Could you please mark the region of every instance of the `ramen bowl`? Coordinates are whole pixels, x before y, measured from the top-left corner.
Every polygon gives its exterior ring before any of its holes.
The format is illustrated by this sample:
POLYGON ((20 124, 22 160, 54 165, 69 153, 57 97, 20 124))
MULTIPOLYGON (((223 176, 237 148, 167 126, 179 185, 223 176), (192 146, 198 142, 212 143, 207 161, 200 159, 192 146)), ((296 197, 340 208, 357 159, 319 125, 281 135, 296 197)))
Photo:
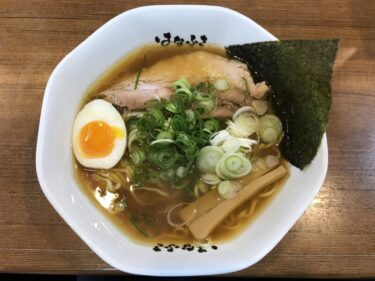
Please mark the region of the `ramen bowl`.
POLYGON ((250 19, 236 12, 222 7, 193 5, 144 6, 124 12, 103 25, 63 59, 54 70, 46 87, 41 114, 37 145, 36 162, 37 175, 44 194, 63 219, 94 252, 107 263, 117 269, 128 273, 158 276, 185 276, 218 274, 237 271, 253 265, 270 252, 291 228, 311 202, 322 185, 327 171, 328 155, 326 136, 324 135, 318 153, 312 162, 303 172, 292 166, 288 180, 274 199, 241 233, 231 240, 204 249, 193 247, 166 248, 140 244, 132 240, 97 209, 80 187, 75 178, 73 171, 73 157, 71 145, 71 138, 73 122, 87 88, 114 64, 135 48, 145 44, 154 42, 162 45, 181 44, 183 38, 184 43, 202 45, 209 43, 219 44, 223 46, 264 41, 277 40, 274 36, 250 19))

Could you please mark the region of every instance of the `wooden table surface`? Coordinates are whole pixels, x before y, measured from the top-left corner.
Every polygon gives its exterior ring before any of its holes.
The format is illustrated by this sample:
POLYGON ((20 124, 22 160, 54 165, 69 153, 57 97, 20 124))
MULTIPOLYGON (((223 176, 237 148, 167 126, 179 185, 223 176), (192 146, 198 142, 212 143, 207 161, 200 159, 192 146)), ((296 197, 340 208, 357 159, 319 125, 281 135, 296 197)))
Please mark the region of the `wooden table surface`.
MULTIPOLYGON (((302 277, 375 277, 375 0, 334 0, 238 1, 207 1, 207 3, 226 6, 249 16, 280 39, 311 38, 340 38, 341 42, 333 77, 333 104, 328 132, 329 153, 329 169, 324 185, 316 198, 297 223, 271 253, 254 266, 233 274, 239 276, 302 277)), ((45 85, 50 74, 56 65, 67 53, 109 19, 126 10, 137 6, 165 3, 169 1, 91 1, 87 0, 49 1, 0 0, 0 272, 22 272, 92 274, 118 273, 94 254, 63 221, 56 213, 43 194, 38 183, 35 170, 35 151, 40 111, 45 85)), ((189 2, 176 0, 175 3, 189 2)))

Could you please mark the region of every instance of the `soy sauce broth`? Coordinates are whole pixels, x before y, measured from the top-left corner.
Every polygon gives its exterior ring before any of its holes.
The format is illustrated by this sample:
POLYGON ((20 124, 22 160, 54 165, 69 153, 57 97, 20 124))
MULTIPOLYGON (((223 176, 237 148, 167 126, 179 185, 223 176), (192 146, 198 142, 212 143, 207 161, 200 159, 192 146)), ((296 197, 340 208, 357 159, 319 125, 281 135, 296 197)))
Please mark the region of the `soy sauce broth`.
MULTIPOLYGON (((74 166, 74 173, 82 189, 102 213, 108 218, 122 231, 132 239, 140 243, 152 244, 159 243, 194 243, 194 239, 190 235, 187 229, 183 230, 177 230, 170 226, 166 219, 166 208, 182 202, 193 202, 194 198, 182 191, 160 186, 161 190, 168 190, 170 196, 165 198, 146 191, 137 191, 136 199, 131 193, 132 183, 125 173, 123 173, 123 187, 114 192, 105 192, 105 186, 96 178, 97 170, 83 168, 75 159, 74 166), (120 202, 125 202, 126 211, 116 211, 121 206, 120 202), (148 202, 143 205, 139 202, 148 202)), ((152 44, 138 48, 126 56, 107 71, 89 87, 82 102, 82 106, 93 99, 99 93, 117 82, 126 75, 138 72, 144 63, 144 58, 146 55, 145 67, 149 67, 158 61, 177 55, 202 50, 219 55, 225 56, 225 48, 215 45, 207 45, 203 47, 192 46, 163 46, 152 44)), ((210 238, 214 243, 230 240, 243 230, 269 203, 286 180, 286 176, 274 184, 275 191, 271 196, 259 200, 250 217, 235 221, 235 227, 227 227, 227 224, 218 226, 212 234, 210 238)), ((251 200, 238 208, 231 216, 237 216, 249 209, 252 204, 251 200)), ((119 164, 113 170, 124 169, 119 164)), ((126 151, 123 159, 130 160, 126 151)), ((175 221, 179 219, 175 216, 171 216, 175 221)), ((288 166, 285 160, 282 165, 288 166)))

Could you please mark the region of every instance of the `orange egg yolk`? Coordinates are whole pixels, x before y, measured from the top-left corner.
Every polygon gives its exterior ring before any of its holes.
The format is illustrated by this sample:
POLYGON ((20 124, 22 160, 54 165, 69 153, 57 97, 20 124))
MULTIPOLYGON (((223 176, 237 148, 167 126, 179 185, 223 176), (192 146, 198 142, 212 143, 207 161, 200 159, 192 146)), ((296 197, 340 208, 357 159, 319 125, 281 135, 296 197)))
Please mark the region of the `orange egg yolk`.
POLYGON ((86 157, 93 158, 99 158, 104 157, 110 154, 114 148, 116 137, 123 137, 123 133, 119 128, 110 126, 106 123, 102 121, 92 121, 83 126, 80 131, 79 138, 80 146, 82 150, 86 157))

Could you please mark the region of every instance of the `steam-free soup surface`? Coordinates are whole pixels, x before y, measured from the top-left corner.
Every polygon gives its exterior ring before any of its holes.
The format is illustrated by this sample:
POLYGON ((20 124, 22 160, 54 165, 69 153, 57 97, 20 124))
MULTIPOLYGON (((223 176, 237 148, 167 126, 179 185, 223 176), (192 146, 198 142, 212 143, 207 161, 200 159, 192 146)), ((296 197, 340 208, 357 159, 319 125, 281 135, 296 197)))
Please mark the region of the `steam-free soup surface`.
MULTIPOLYGON (((195 242, 186 225, 179 227, 173 227, 172 224, 179 224, 181 220, 178 215, 178 211, 196 198, 194 193, 172 188, 167 184, 161 182, 139 187, 134 185, 130 176, 132 172, 129 164, 131 160, 127 151, 121 161, 113 168, 108 170, 100 169, 88 169, 75 162, 75 174, 82 188, 99 209, 109 218, 127 235, 137 241, 144 243, 157 243, 161 242, 174 243, 190 243, 195 242), (108 186, 108 178, 112 183, 108 186), (174 208, 173 212, 169 211, 174 208)), ((190 53, 201 50, 225 57, 225 52, 222 47, 214 46, 197 47, 183 46, 172 46, 164 47, 157 45, 149 45, 138 49, 128 55, 108 71, 89 88, 82 105, 96 98, 98 94, 115 84, 135 76, 143 68, 148 68, 158 62, 177 55, 190 53)), ((247 226, 272 199, 285 181, 285 177, 264 189, 250 200, 231 213, 223 223, 216 228, 209 238, 215 243, 233 238, 237 234, 247 226)), ((279 155, 277 146, 269 146, 259 151, 259 158, 266 154, 279 155)), ((220 126, 225 126, 226 117, 221 119, 220 126)), ((282 165, 287 166, 287 161, 280 160, 282 165)), ((198 180, 199 176, 198 172, 193 176, 198 180)), ((123 114, 123 109, 117 109, 123 114)), ((142 73, 139 79, 142 80, 142 73)))

